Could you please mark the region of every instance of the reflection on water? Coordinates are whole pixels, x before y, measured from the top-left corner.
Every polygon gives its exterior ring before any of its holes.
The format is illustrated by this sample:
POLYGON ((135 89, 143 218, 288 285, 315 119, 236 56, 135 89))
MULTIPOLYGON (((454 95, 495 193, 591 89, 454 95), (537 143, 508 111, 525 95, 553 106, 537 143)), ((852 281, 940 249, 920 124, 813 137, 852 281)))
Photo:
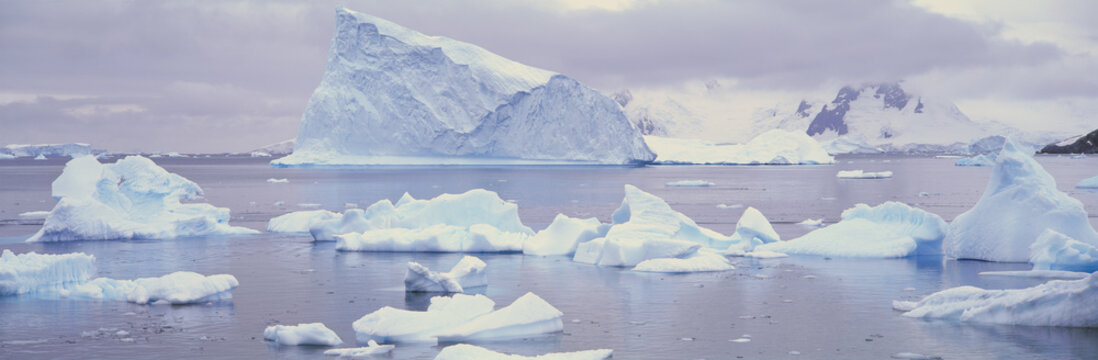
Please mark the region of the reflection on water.
MULTIPOLYGON (((531 290, 564 312, 564 333, 519 340, 481 344, 494 350, 523 354, 603 348, 615 348, 615 358, 785 358, 794 350, 803 358, 885 358, 902 351, 956 358, 1087 358, 1098 352, 1098 330, 980 325, 909 319, 892 310, 891 301, 916 299, 944 288, 968 284, 988 288, 1017 288, 1035 285, 1040 280, 977 276, 980 271, 1023 270, 1029 265, 924 258, 877 260, 794 258, 768 260, 732 259, 738 269, 727 273, 670 274, 637 273, 573 263, 568 258, 478 254, 488 264, 489 286, 482 291, 502 307, 531 290), (748 335, 750 343, 728 341, 748 335)), ((13 224, 17 213, 50 208, 49 185, 62 164, 0 164, 0 221, 5 250, 56 253, 80 251, 97 256, 99 275, 122 279, 162 275, 176 270, 233 274, 241 281, 232 303, 207 306, 144 306, 125 303, 41 298, 33 295, 0 298, 0 357, 26 359, 81 355, 94 358, 141 358, 153 353, 166 358, 320 358, 323 348, 274 346, 261 340, 266 325, 323 322, 348 343, 355 340, 351 322, 383 306, 425 311, 431 296, 402 292, 406 263, 413 260, 433 269, 448 269, 462 257, 458 254, 376 253, 336 252, 333 243, 312 243, 307 235, 267 234, 230 238, 18 244, 38 226, 13 224)), ((297 209, 297 203, 316 203, 340 211, 350 202, 362 207, 383 198, 396 199, 406 191, 421 199, 483 186, 519 203, 522 219, 534 229, 545 227, 556 213, 598 217, 605 222, 621 200, 623 183, 634 184, 661 197, 703 225, 729 234, 744 208, 720 209, 717 204, 742 204, 760 209, 787 240, 811 230, 792 224, 810 217, 835 222, 842 210, 860 202, 904 201, 951 219, 971 206, 983 191, 990 169, 954 167, 948 159, 893 158, 890 163, 856 156, 833 166, 788 167, 488 168, 271 169, 260 162, 162 159, 166 167, 202 184, 208 202, 233 209, 233 223, 262 230, 270 217, 297 209), (892 170, 897 175, 889 180, 839 180, 833 176, 839 169, 892 170), (664 188, 666 182, 699 178, 717 183, 712 189, 664 188), (289 184, 266 184, 268 177, 290 178, 289 184)), ((1072 185, 1092 172, 1098 159, 1041 158, 1065 189, 1098 214, 1098 194, 1073 190, 1072 185)), ((399 359, 430 359, 441 349, 438 345, 399 345, 389 357, 399 359)))

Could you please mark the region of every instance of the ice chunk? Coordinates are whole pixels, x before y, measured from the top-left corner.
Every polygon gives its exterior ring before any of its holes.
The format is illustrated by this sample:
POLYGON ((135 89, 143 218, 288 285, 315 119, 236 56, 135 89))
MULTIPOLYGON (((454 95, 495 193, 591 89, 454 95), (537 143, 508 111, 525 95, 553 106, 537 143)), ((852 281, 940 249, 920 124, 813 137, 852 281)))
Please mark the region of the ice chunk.
POLYGON ((681 180, 679 181, 669 182, 664 185, 667 187, 710 187, 715 185, 714 183, 704 180, 681 180))
POLYGON ((979 272, 978 276, 985 276, 1012 277, 1025 278, 1050 279, 1056 279, 1075 280, 1084 278, 1090 275, 1091 273, 1070 271, 1050 270, 1026 270, 1024 271, 995 271, 979 272))
POLYGON ((289 180, 285 178, 270 178, 266 180, 269 183, 275 184, 278 183, 289 183, 289 180))
POLYGON ((886 202, 875 207, 859 204, 844 211, 840 222, 808 233, 802 237, 782 242, 769 243, 755 247, 756 251, 774 251, 794 255, 808 255, 846 257, 874 257, 883 258, 941 254, 941 245, 948 224, 937 215, 897 202, 886 202))
POLYGON ((1088 178, 1081 181, 1076 185, 1077 188, 1090 189, 1098 189, 1098 176, 1088 178))
POLYGON ((834 163, 834 158, 815 140, 803 133, 775 129, 762 133, 745 144, 729 145, 719 145, 699 140, 669 138, 654 136, 644 136, 645 141, 657 156, 655 162, 665 164, 726 164, 730 165, 763 164, 790 165, 805 164, 827 164, 834 163))
POLYGON ((139 156, 129 156, 113 164, 101 164, 90 155, 71 160, 53 185, 53 195, 60 200, 47 217, 41 230, 29 238, 27 242, 48 241, 129 239, 152 239, 210 235, 251 234, 256 230, 229 226, 229 209, 216 207, 203 203, 181 203, 181 200, 197 200, 203 193, 198 185, 176 174, 170 173, 146 158, 139 156))
POLYGON ((342 251, 401 252, 520 252, 529 236, 523 233, 506 232, 486 224, 476 224, 467 228, 463 227, 439 224, 424 228, 409 229, 397 228, 370 230, 360 233, 350 233, 337 236, 336 249, 342 251))
POLYGON ((139 278, 135 280, 119 280, 108 278, 97 278, 89 282, 67 287, 60 293, 67 297, 119 300, 140 304, 160 303, 177 304, 196 304, 229 300, 232 296, 232 291, 240 284, 234 276, 226 274, 206 276, 194 272, 180 271, 159 277, 151 278, 139 278))
POLYGON ((391 352, 395 345, 379 345, 375 340, 370 340, 366 347, 348 348, 332 349, 324 351, 324 355, 351 358, 360 358, 375 355, 385 354, 391 352))
POLYGON ((39 288, 55 288, 68 284, 85 282, 96 272, 94 256, 81 253, 73 253, 54 255, 31 252, 17 255, 10 250, 4 249, 0 258, 0 296, 13 295, 32 292, 39 288))
POLYGON ((709 251, 699 251, 686 258, 658 258, 645 260, 636 265, 632 270, 634 271, 672 273, 689 272, 727 271, 736 269, 723 255, 709 251))
POLYGON ((335 35, 332 39, 325 76, 312 95, 304 113, 293 154, 271 162, 276 166, 361 164, 517 163, 514 160, 621 164, 648 162, 655 158, 615 100, 568 77, 508 60, 479 47, 444 37, 429 36, 376 17, 341 8, 337 10, 335 35))
POLYGON ((735 232, 731 237, 732 246, 729 247, 745 251, 750 251, 759 245, 776 242, 780 241, 780 237, 774 229, 766 217, 758 210, 752 207, 748 207, 743 214, 737 223, 735 232))
POLYGON ((894 175, 891 171, 869 172, 861 170, 850 170, 848 171, 839 171, 836 176, 839 178, 856 179, 875 179, 890 178, 894 175))
POLYGON ((820 219, 806 219, 802 221, 797 223, 796 225, 798 225, 806 227, 822 227, 823 225, 823 220, 822 218, 820 219))
POLYGON ((1098 271, 1098 248, 1089 244, 1083 243, 1050 229, 1044 231, 1031 246, 1030 262, 1034 265, 1033 270, 1058 270, 1084 272, 1088 273, 1098 271))
POLYGON ((1092 274, 1079 280, 1055 280, 1029 288, 1005 290, 986 290, 970 286, 956 287, 932 294, 917 302, 894 301, 893 306, 896 310, 905 311, 904 316, 919 318, 928 318, 956 320, 967 322, 1039 326, 1098 327, 1098 275, 1092 274))
POLYGON ((308 210, 289 213, 275 217, 269 220, 267 228, 267 232, 278 233, 309 233, 311 225, 320 221, 332 219, 342 216, 340 214, 326 210, 308 210))
POLYGON ((431 303, 426 311, 413 311, 384 307, 357 320, 352 325, 356 333, 356 337, 359 342, 374 340, 385 343, 418 343, 422 342, 433 343, 437 342, 437 332, 462 324, 492 311, 495 302, 482 295, 472 295, 456 294, 451 297, 439 296, 431 298, 431 303))
POLYGON ((543 299, 529 292, 517 299, 510 305, 479 317, 477 317, 466 323, 441 331, 437 334, 438 340, 444 342, 459 342, 479 340, 495 340, 520 338, 563 331, 562 313, 543 299))
POLYGON ((445 348, 433 359, 438 360, 469 360, 473 359, 482 360, 600 360, 609 359, 614 351, 607 349, 589 350, 572 352, 556 353, 549 353, 531 357, 518 355, 506 354, 497 352, 473 345, 465 344, 456 344, 445 348))
POLYGON ((337 346, 344 343, 337 334, 322 323, 307 323, 296 325, 276 325, 267 327, 264 331, 264 340, 272 341, 277 345, 286 345, 291 346, 304 345, 327 346, 337 346))
POLYGON ((995 155, 987 155, 982 154, 974 156, 962 158, 955 161, 955 166, 985 167, 995 165, 995 155))
POLYGON ((409 262, 404 281, 406 292, 438 292, 461 293, 466 289, 487 286, 486 264, 478 258, 471 256, 465 256, 452 268, 450 272, 442 273, 432 271, 416 262, 409 262))
POLYGON ((575 253, 578 245, 598 237, 604 237, 610 226, 602 224, 595 218, 580 219, 569 217, 563 214, 558 214, 547 228, 539 232, 523 244, 523 252, 527 255, 549 256, 554 255, 571 255, 575 253))
POLYGON ((37 219, 45 219, 49 215, 49 211, 31 211, 27 212, 24 212, 17 215, 22 218, 37 219))
POLYGON ((1045 229, 1051 229, 1085 244, 1098 246, 1098 235, 1090 224, 1082 203, 1057 189, 1055 180, 1030 154, 1008 138, 997 158, 990 180, 982 196, 972 209, 956 217, 950 225, 944 245, 945 255, 956 258, 995 261, 1024 262, 1029 260, 1030 246, 1045 229))
POLYGON ((254 151, 250 153, 251 158, 252 157, 271 157, 271 154, 266 152, 260 151, 254 151))

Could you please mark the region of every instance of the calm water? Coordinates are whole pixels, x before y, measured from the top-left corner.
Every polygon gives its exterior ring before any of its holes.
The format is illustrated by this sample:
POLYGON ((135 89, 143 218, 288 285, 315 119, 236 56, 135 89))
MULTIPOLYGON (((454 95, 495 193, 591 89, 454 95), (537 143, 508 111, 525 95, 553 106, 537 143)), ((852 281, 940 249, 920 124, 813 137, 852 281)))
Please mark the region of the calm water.
MULTIPOLYGON (((526 354, 601 348, 615 349, 615 358, 706 359, 753 358, 886 358, 897 352, 914 352, 952 359, 993 358, 1046 359, 1094 358, 1098 352, 1098 330, 974 325, 907 319, 891 309, 891 300, 916 298, 948 287, 970 285, 991 288, 1029 287, 1040 281, 978 277, 979 271, 1028 269, 1029 265, 945 260, 938 258, 871 260, 800 258, 765 260, 733 259, 738 269, 730 272, 674 275, 637 273, 578 264, 561 257, 544 258, 507 255, 478 255, 490 265, 487 295, 502 306, 531 290, 564 312, 565 332, 521 341, 485 343, 492 350, 526 354), (748 334, 750 343, 729 342, 748 334)), ((158 276, 177 270, 233 274, 242 282, 230 304, 187 306, 144 306, 125 303, 41 298, 31 295, 0 298, 0 358, 34 359, 74 356, 97 358, 320 358, 323 348, 270 346, 261 339, 265 325, 323 321, 346 341, 353 342, 352 321, 383 306, 424 310, 428 297, 405 295, 401 286, 406 261, 414 260, 436 269, 448 269, 460 258, 460 254, 350 253, 334 252, 333 243, 312 244, 310 236, 270 234, 228 238, 21 244, 41 223, 18 218, 17 213, 51 209, 50 182, 60 173, 64 159, 0 161, 0 248, 21 252, 62 253, 78 251, 96 255, 100 276, 123 278, 158 276), (118 330, 128 331, 135 342, 121 342, 118 330)), ((609 220, 610 213, 621 203, 623 184, 633 184, 664 198, 675 208, 707 227, 730 234, 745 205, 760 208, 786 240, 809 231, 793 224, 810 217, 836 222, 842 210, 860 202, 875 204, 892 199, 912 204, 950 219, 972 206, 984 189, 990 169, 954 167, 952 159, 849 157, 832 166, 784 167, 576 167, 305 169, 272 169, 259 159, 155 159, 159 164, 201 184, 210 203, 233 209, 233 224, 264 230, 268 218, 312 204, 339 211, 351 203, 363 207, 383 198, 395 200, 406 191, 419 199, 484 187, 518 203, 523 221, 537 230, 546 226, 557 213, 609 220), (884 180, 839 180, 834 173, 843 169, 892 170, 896 177, 884 180), (666 182, 699 178, 717 183, 712 188, 665 188, 666 182), (270 177, 290 179, 288 184, 266 184, 270 177)), ((1098 156, 1085 159, 1043 157, 1038 160, 1057 178, 1061 189, 1084 202, 1090 214, 1098 214, 1098 194, 1072 188, 1081 179, 1098 174, 1098 156)), ((401 359, 432 359, 440 346, 398 346, 389 357, 401 359)))

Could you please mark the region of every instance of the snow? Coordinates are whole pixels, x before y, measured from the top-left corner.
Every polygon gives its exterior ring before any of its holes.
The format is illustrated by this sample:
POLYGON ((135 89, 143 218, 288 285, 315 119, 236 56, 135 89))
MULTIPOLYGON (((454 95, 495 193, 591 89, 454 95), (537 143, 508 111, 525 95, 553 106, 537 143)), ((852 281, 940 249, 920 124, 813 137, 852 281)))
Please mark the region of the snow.
POLYGON ((861 170, 850 170, 848 171, 839 171, 836 176, 839 178, 854 179, 874 179, 891 178, 893 174, 891 171, 869 172, 861 170))
POLYGON ((940 216, 897 202, 886 202, 875 207, 859 204, 843 212, 840 222, 808 233, 799 238, 756 246, 755 251, 771 251, 795 255, 813 255, 817 256, 885 258, 930 255, 940 255, 942 251, 941 244, 946 232, 947 223, 940 216))
POLYGON ((316 323, 307 323, 296 325, 280 325, 268 326, 264 331, 264 340, 273 341, 276 345, 296 346, 301 345, 326 346, 337 346, 344 343, 337 334, 322 323, 316 323))
POLYGON ((228 225, 230 210, 203 203, 181 203, 181 200, 198 200, 202 194, 201 188, 193 182, 173 173, 168 172, 148 159, 140 156, 129 156, 112 164, 100 164, 93 156, 82 156, 69 161, 62 173, 53 183, 53 196, 59 200, 46 218, 43 227, 27 242, 50 241, 128 239, 158 239, 188 236, 253 234, 255 230, 228 225))
POLYGON ((10 250, 4 249, 0 258, 0 296, 11 295, 33 292, 39 288, 54 288, 68 284, 86 282, 96 271, 94 256, 81 253, 74 253, 54 255, 48 254, 38 254, 33 252, 16 255, 10 250))
POLYGON ((43 159, 47 157, 77 157, 87 155, 91 155, 95 153, 90 144, 80 143, 68 143, 66 144, 39 144, 35 145, 13 144, 0 148, 0 154, 9 155, 12 157, 42 157, 43 159))
POLYGON ((980 167, 995 166, 995 155, 989 155, 981 154, 975 156, 962 158, 955 161, 955 166, 963 166, 980 167))
POLYGON ((309 233, 311 225, 320 221, 336 218, 342 215, 331 211, 320 209, 322 210, 313 210, 293 212, 275 217, 269 220, 267 228, 267 232, 278 233, 309 233))
POLYGON ((517 299, 511 304, 505 307, 475 318, 463 324, 438 332, 436 336, 440 342, 462 342, 482 340, 498 340, 515 339, 563 331, 562 313, 543 299, 529 292, 517 299))
POLYGON ((706 251, 703 249, 686 258, 655 258, 642 261, 631 270, 643 272, 677 273, 692 272, 728 271, 736 269, 723 255, 712 251, 706 251))
POLYGON ((122 300, 138 304, 166 303, 175 305, 184 304, 198 304, 231 300, 232 290, 239 286, 238 280, 233 275, 221 274, 207 276, 189 271, 178 271, 161 277, 141 278, 134 280, 119 280, 101 277, 88 282, 67 287, 61 291, 61 295, 73 298, 85 298, 115 300, 122 300))
POLYGON ((1088 273, 1098 271, 1098 250, 1095 246, 1078 241, 1053 230, 1047 228, 1030 247, 1031 253, 1029 261, 1034 265, 1033 270, 1057 270, 1083 272, 1088 273))
POLYGON ((270 162, 275 166, 307 166, 311 165, 511 163, 515 161, 622 164, 650 162, 655 157, 614 100, 566 76, 520 64, 476 46, 440 36, 429 36, 376 17, 341 8, 336 11, 336 31, 331 43, 326 72, 306 107, 292 155, 270 162))
POLYGON ((654 136, 645 136, 645 141, 657 155, 655 162, 661 164, 714 164, 737 165, 760 164, 794 165, 805 164, 831 164, 835 161, 818 142, 803 133, 775 129, 761 134, 745 144, 722 145, 700 140, 669 138, 654 136))
POLYGON ((1076 186, 1077 188, 1090 189, 1098 189, 1098 176, 1088 178, 1080 181, 1076 186))
POLYGON ((523 244, 523 252, 527 255, 547 256, 558 255, 574 255, 579 244, 604 236, 609 229, 609 225, 604 225, 595 218, 582 219, 569 217, 563 214, 558 214, 547 228, 539 232, 523 244))
POLYGON ((904 312, 903 316, 932 319, 945 319, 965 322, 1037 326, 1098 327, 1098 276, 1091 274, 1081 280, 1054 280, 1029 288, 1005 290, 986 290, 970 286, 957 287, 934 293, 917 302, 893 301, 893 308, 904 312))
POLYGON ((430 299, 431 304, 426 311, 412 311, 393 308, 388 306, 366 315, 352 323, 358 342, 373 340, 384 343, 437 343, 437 333, 448 328, 463 324, 473 319, 491 312, 495 304, 492 300, 482 295, 455 294, 451 297, 437 296, 430 299))
POLYGON ((1022 262, 1029 261, 1030 247, 1046 229, 1051 229, 1085 244, 1098 245, 1098 235, 1090 224, 1082 203, 1058 189, 1054 178, 1035 161, 1028 150, 1024 150, 1009 138, 997 158, 988 184, 982 196, 973 208, 957 216, 951 223, 944 245, 945 254, 953 258, 995 261, 1022 262))
POLYGON ((324 355, 351 358, 360 358, 375 355, 385 354, 390 352, 396 347, 393 345, 379 345, 375 340, 369 340, 366 347, 348 348, 332 349, 324 351, 324 355))
POLYGON ((426 267, 416 262, 409 262, 404 281, 406 292, 437 292, 462 293, 467 289, 487 286, 486 264, 478 258, 471 256, 464 256, 449 272, 443 273, 431 271, 426 267))
POLYGON ((671 187, 710 187, 716 185, 713 183, 708 181, 702 180, 681 180, 679 181, 669 182, 664 186, 671 187))
POLYGON ((551 353, 534 356, 526 356, 507 354, 497 352, 473 345, 465 344, 456 344, 445 348, 433 359, 438 360, 469 360, 473 359, 482 360, 602 360, 611 358, 613 351, 608 349, 589 350, 572 352, 556 353, 551 353))
POLYGON ((270 178, 266 180, 268 184, 269 183, 273 184, 280 183, 289 183, 289 180, 285 178, 270 178))
POLYGON ((760 245, 768 243, 772 243, 780 241, 780 237, 768 220, 761 212, 753 207, 748 207, 743 214, 737 223, 735 232, 730 238, 732 243, 729 248, 744 251, 749 251, 760 245))
POLYGON ((261 157, 269 157, 275 155, 283 155, 290 154, 293 150, 296 140, 297 139, 289 139, 276 143, 267 145, 251 151, 251 154, 268 154, 261 157))

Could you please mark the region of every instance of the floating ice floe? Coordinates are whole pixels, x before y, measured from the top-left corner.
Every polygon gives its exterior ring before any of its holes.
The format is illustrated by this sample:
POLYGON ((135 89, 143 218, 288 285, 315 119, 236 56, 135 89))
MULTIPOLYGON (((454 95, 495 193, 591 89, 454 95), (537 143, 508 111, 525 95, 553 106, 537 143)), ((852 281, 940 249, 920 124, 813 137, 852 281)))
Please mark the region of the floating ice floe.
POLYGON ((1089 189, 1098 189, 1098 176, 1088 178, 1080 181, 1076 186, 1076 188, 1089 189))
MULTIPOLYGON (((703 247, 725 249, 732 243, 729 238, 712 230, 700 227, 693 220, 674 210, 664 201, 631 185, 625 185, 625 197, 621 205, 612 215, 613 223, 604 237, 579 244, 573 257, 573 261, 604 266, 633 267, 646 260, 664 258, 676 258, 688 261, 708 262, 712 258, 693 256, 703 247)), ((683 267, 682 261, 676 261, 677 266, 683 267)))
POLYGON ((537 233, 523 244, 523 253, 527 255, 547 256, 556 255, 573 255, 579 244, 597 238, 605 236, 610 226, 599 222, 597 218, 590 218, 582 219, 569 217, 563 214, 558 214, 547 228, 537 233))
POLYGON ((839 171, 836 176, 839 178, 852 179, 877 179, 890 178, 894 175, 891 171, 869 172, 861 170, 850 170, 848 171, 839 171))
POLYGON ((254 151, 250 153, 251 158, 252 157, 271 157, 271 154, 266 152, 258 151, 254 151))
POLYGON ((947 225, 945 221, 937 215, 897 202, 886 202, 875 207, 860 204, 844 211, 840 222, 811 232, 799 238, 781 242, 770 243, 758 246, 755 250, 772 251, 794 255, 807 255, 845 257, 871 257, 884 258, 929 255, 940 255, 942 240, 945 236, 947 225))
POLYGON ((823 225, 823 218, 819 218, 821 219, 806 219, 802 221, 797 223, 796 225, 798 225, 806 227, 822 227, 823 225))
POLYGON ((52 183, 52 193, 59 201, 46 218, 42 228, 26 241, 51 241, 127 239, 156 239, 189 236, 250 234, 256 230, 228 225, 230 210, 203 203, 181 203, 181 200, 197 200, 203 193, 197 184, 176 174, 168 172, 148 159, 140 156, 129 156, 112 164, 101 164, 92 156, 84 156, 68 161, 61 175, 52 183))
POLYGON ((335 218, 340 217, 340 214, 327 210, 317 210, 299 211, 286 214, 275 217, 269 220, 267 228, 267 232, 278 233, 309 233, 311 225, 318 222, 335 218))
POLYGON ((404 281, 406 292, 437 292, 462 293, 467 289, 487 286, 486 264, 478 258, 471 256, 464 256, 449 272, 443 273, 431 271, 426 267, 416 262, 409 262, 404 281))
POLYGON ((49 211, 31 211, 27 212, 24 212, 17 215, 22 218, 35 219, 44 219, 49 215, 49 211))
POLYGON ((437 333, 452 327, 463 324, 477 317, 490 313, 495 304, 492 300, 483 295, 474 295, 456 294, 451 297, 441 296, 432 297, 427 311, 410 311, 386 306, 362 317, 352 324, 357 339, 360 343, 370 340, 374 340, 384 343, 437 343, 437 333))
POLYGON ((995 155, 989 155, 981 154, 976 156, 961 158, 955 161, 954 165, 957 166, 982 167, 993 166, 995 165, 995 155))
POLYGON ((563 324, 562 319, 563 313, 535 294, 528 292, 507 306, 471 320, 465 323, 439 331, 435 334, 440 342, 459 342, 483 340, 506 340, 559 332, 563 330, 563 324))
POLYGON ((1031 251, 1030 262, 1034 265, 1032 270, 1051 270, 1072 271, 1089 273, 1098 271, 1098 250, 1095 246, 1078 241, 1053 230, 1047 228, 1030 247, 1031 251))
POLYGON ((834 159, 818 142, 802 132, 793 132, 776 129, 762 133, 745 144, 720 145, 700 140, 682 139, 653 136, 644 136, 645 141, 656 155, 655 163, 666 164, 714 164, 737 165, 766 164, 782 165, 815 164, 834 164, 834 159))
POLYGON ((710 187, 715 185, 714 183, 704 180, 681 180, 679 181, 669 182, 664 185, 667 187, 710 187))
POLYGON ((1022 262, 1029 261, 1030 247, 1046 229, 1051 229, 1083 243, 1094 246, 1098 245, 1098 235, 1090 224, 1082 203, 1057 189, 1055 179, 1036 162, 1031 155, 1009 138, 997 158, 990 180, 982 196, 973 208, 958 216, 951 222, 944 246, 945 254, 953 258, 995 261, 1022 262))
POLYGON ((36 156, 32 159, 37 160, 47 160, 47 157, 44 155, 41 154, 36 156))
POLYGON ((92 155, 98 151, 91 149, 91 145, 84 143, 69 143, 65 144, 37 144, 33 145, 21 144, 10 144, 0 148, 0 158, 5 158, 5 156, 11 156, 8 158, 23 157, 73 157, 92 155))
POLYGON ((979 276, 1011 277, 1024 278, 1047 279, 1052 279, 1075 280, 1084 278, 1090 275, 1090 273, 1070 271, 1052 270, 1026 270, 1022 271, 998 271, 978 272, 979 276))
POLYGON ((33 252, 16 255, 10 250, 4 249, 0 258, 0 296, 21 294, 35 291, 40 288, 57 288, 65 285, 85 282, 92 277, 96 270, 94 256, 81 253, 74 253, 53 255, 49 254, 38 254, 33 252))
POLYGON ((896 310, 905 311, 904 316, 919 318, 956 320, 966 322, 1038 326, 1098 327, 1098 275, 1091 274, 1081 280, 1054 280, 1029 288, 1005 290, 986 290, 970 286, 957 287, 934 293, 916 302, 894 301, 893 306, 896 310))
POLYGON ((344 343, 337 334, 322 323, 316 323, 307 323, 296 325, 278 325, 268 326, 264 331, 264 340, 273 341, 276 345, 296 346, 301 345, 326 346, 337 346, 344 343))
POLYGON ((285 178, 270 178, 266 180, 269 183, 275 184, 276 183, 289 183, 289 180, 285 178))
POLYGON ((176 305, 185 304, 198 304, 225 301, 232 299, 232 290, 239 286, 238 280, 233 275, 223 274, 205 276, 194 272, 178 271, 161 277, 141 278, 134 280, 119 280, 108 278, 97 278, 86 283, 72 285, 60 290, 60 295, 72 298, 87 298, 107 300, 122 300, 139 304, 163 303, 176 305))
POLYGON ((391 352, 395 347, 395 345, 379 345, 375 340, 369 340, 366 347, 346 348, 332 349, 324 351, 324 355, 331 356, 337 356, 343 358, 360 358, 375 355, 385 354, 391 352))
POLYGON ((657 258, 645 260, 639 263, 632 269, 633 271, 648 272, 673 273, 696 272, 727 271, 736 269, 723 255, 715 250, 704 248, 685 258, 657 258))
POLYGON ((487 224, 477 224, 467 227, 440 224, 422 228, 411 229, 403 228, 395 228, 370 230, 360 233, 350 233, 337 236, 336 249, 342 251, 399 252, 520 252, 529 236, 524 233, 506 232, 487 224))
POLYGON ((534 356, 525 356, 501 353, 486 349, 478 346, 466 344, 456 344, 445 348, 433 359, 438 360, 468 360, 472 359, 483 360, 600 360, 609 359, 612 355, 613 351, 609 349, 603 349, 558 353, 551 353, 534 356))
POLYGON ((761 244, 772 243, 780 241, 780 237, 766 217, 758 210, 753 207, 748 207, 737 222, 735 233, 730 238, 731 243, 728 250, 750 251, 761 244))

